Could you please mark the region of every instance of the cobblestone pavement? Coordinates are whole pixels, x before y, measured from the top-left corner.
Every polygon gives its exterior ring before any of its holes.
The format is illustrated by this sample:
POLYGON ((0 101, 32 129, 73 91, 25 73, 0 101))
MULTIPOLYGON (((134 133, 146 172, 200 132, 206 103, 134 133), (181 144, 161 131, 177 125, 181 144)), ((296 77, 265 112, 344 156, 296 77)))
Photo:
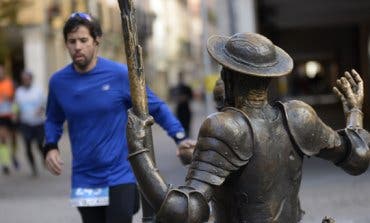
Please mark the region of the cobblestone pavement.
MULTIPOLYGON (((78 212, 70 206, 68 198, 70 179, 70 162, 69 143, 65 134, 61 142, 62 153, 65 163, 63 175, 56 178, 43 169, 38 178, 31 178, 28 166, 25 161, 22 143, 19 143, 18 155, 22 165, 19 171, 12 171, 11 177, 0 176, 0 223, 81 223, 78 212)), ((303 218, 302 223, 319 223, 323 217, 327 215, 335 218, 337 223, 370 223, 370 176, 369 171, 358 177, 349 176, 338 168, 319 159, 312 158, 305 161, 302 185, 300 195, 302 208, 306 213, 303 218)), ((187 169, 181 165, 175 155, 175 145, 158 126, 154 126, 154 144, 156 150, 157 164, 161 172, 169 183, 176 185, 182 184, 187 169)), ((203 106, 195 105, 195 119, 193 123, 193 129, 197 129, 204 118, 203 106)), ((134 222, 140 222, 140 211, 135 217, 134 222)), ((41 170, 41 158, 38 164, 41 170)))

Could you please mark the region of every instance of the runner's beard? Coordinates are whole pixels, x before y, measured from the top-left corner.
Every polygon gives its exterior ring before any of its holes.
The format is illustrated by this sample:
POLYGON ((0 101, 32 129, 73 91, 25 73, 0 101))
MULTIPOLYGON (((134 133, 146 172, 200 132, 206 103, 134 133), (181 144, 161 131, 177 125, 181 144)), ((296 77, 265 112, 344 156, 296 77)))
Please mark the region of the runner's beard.
POLYGON ((93 58, 94 57, 88 58, 85 56, 84 55, 82 60, 80 59, 74 59, 73 61, 74 65, 80 69, 81 70, 85 70, 88 65, 92 62, 93 58))
POLYGON ((83 57, 83 60, 76 60, 78 59, 73 60, 73 64, 80 69, 83 70, 87 67, 87 64, 88 66, 90 61, 91 63, 91 59, 89 62, 88 59, 85 57, 83 57))

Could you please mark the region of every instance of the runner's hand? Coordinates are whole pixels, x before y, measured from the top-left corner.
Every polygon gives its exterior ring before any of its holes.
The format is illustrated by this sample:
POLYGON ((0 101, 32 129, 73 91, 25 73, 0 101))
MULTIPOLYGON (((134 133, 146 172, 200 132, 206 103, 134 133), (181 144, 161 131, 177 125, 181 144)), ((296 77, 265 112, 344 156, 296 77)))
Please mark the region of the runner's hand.
POLYGON ((46 156, 45 161, 46 166, 49 171, 50 172, 54 175, 60 175, 62 172, 62 167, 64 164, 60 156, 59 150, 57 149, 53 149, 49 151, 46 156))
POLYGON ((196 141, 191 139, 186 139, 182 141, 181 141, 178 146, 177 155, 180 159, 184 166, 185 165, 190 164, 192 159, 192 158, 196 143, 196 141))

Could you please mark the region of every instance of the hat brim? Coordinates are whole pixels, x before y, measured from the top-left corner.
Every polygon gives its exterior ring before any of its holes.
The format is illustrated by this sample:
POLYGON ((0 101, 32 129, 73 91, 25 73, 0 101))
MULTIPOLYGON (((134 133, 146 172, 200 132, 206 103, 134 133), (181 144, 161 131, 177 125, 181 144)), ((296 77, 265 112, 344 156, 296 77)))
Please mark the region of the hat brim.
POLYGON ((207 49, 212 58, 222 65, 232 70, 249 75, 263 77, 276 77, 283 76, 288 74, 292 71, 293 67, 293 61, 291 57, 283 50, 275 45, 276 53, 276 64, 269 66, 259 67, 239 62, 232 58, 227 55, 225 51, 225 45, 229 38, 230 37, 218 36, 213 36, 208 39, 207 44, 207 49))

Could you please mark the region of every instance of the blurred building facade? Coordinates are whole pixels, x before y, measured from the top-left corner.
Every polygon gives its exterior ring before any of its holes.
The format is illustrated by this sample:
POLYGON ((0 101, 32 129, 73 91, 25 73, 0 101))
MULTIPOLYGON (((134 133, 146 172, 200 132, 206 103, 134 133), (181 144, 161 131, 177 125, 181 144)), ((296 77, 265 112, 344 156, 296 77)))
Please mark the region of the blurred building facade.
POLYGON ((331 91, 337 78, 343 75, 344 71, 354 68, 361 74, 365 82, 365 99, 364 103, 365 121, 365 127, 370 128, 370 103, 369 99, 370 89, 370 63, 370 31, 370 1, 366 0, 349 1, 345 0, 312 0, 308 2, 303 0, 260 0, 257 7, 258 21, 258 32, 262 33, 267 36, 275 43, 288 52, 294 59, 295 67, 291 75, 279 80, 275 91, 278 97, 299 98, 316 107, 321 116, 333 126, 340 127, 344 126, 341 104, 331 91))
MULTIPOLYGON (((0 57, 1 62, 5 63, 10 73, 12 73, 15 80, 19 79, 19 74, 22 69, 26 69, 34 72, 35 83, 46 88, 48 80, 51 74, 71 61, 65 47, 62 32, 63 25, 65 21, 72 12, 79 11, 88 11, 97 16, 101 21, 105 39, 102 48, 102 54, 112 58, 124 59, 122 41, 118 40, 122 38, 119 34, 121 30, 121 25, 118 12, 112 9, 110 1, 94 0, 19 0, 14 1, 6 0, 1 0, 0 5, 19 3, 19 7, 14 10, 16 17, 11 23, 5 18, 0 23, 3 30, 10 30, 0 41, 4 44, 9 44, 8 47, 0 57)), ((0 13, 6 14, 6 8, 1 8, 0 13)))
MULTIPOLYGON (((309 0, 310 4, 303 0, 234 0, 230 1, 220 0, 136 0, 139 43, 143 46, 145 71, 148 83, 161 97, 166 97, 169 88, 178 82, 178 72, 183 71, 186 75, 186 81, 196 88, 204 90, 204 81, 208 75, 219 73, 219 66, 210 59, 206 50, 206 41, 211 34, 228 35, 238 32, 258 32, 265 35, 291 55, 296 63, 292 74, 275 82, 272 88, 274 99, 298 98, 316 106, 334 105, 334 109, 340 110, 338 101, 331 91, 335 79, 346 70, 355 68, 362 74, 365 82, 369 83, 370 52, 369 35, 370 31, 370 1, 366 0, 349 1, 345 0, 309 0)), ((87 11, 98 17, 102 24, 104 35, 100 55, 123 62, 125 61, 120 16, 117 0, 0 0, 0 59, 15 75, 25 68, 34 72, 36 81, 39 85, 46 87, 50 75, 70 61, 69 57, 65 49, 62 33, 62 25, 72 11, 87 11), (2 12, 8 9, 8 14, 2 12)), ((370 116, 369 93, 370 84, 365 84, 366 99, 364 109, 368 118, 370 116)))
POLYGON ((211 34, 229 35, 235 31, 247 31, 254 32, 256 28, 255 0, 235 0, 231 1, 217 0, 145 0, 143 1, 137 1, 138 5, 145 9, 154 15, 152 30, 152 35, 148 40, 146 46, 148 57, 146 57, 146 72, 150 83, 157 93, 163 97, 168 93, 168 89, 162 86, 174 86, 178 81, 178 73, 181 71, 186 74, 186 82, 190 83, 196 90, 204 91, 205 78, 209 75, 218 71, 218 67, 209 57, 206 48, 206 41, 211 34))
MULTIPOLYGON (((213 0, 141 0, 135 1, 137 12, 138 31, 139 43, 144 46, 145 69, 149 84, 162 96, 166 96, 168 88, 163 88, 163 84, 167 86, 175 85, 178 80, 178 73, 183 70, 191 82, 201 89, 204 76, 216 70, 212 65, 205 48, 207 38, 212 34, 221 34, 228 35, 235 30, 242 30, 255 31, 255 12, 254 0, 237 0, 233 1, 213 0), (247 9, 243 11, 237 10, 243 8, 247 9), (246 23, 241 21, 251 21, 246 23)), ((51 74, 71 61, 65 48, 62 33, 63 23, 73 11, 87 11, 99 18, 101 22, 104 34, 103 42, 101 48, 101 55, 113 59, 124 62, 125 61, 121 31, 120 14, 117 1, 109 0, 0 0, 0 4, 10 4, 18 1, 20 6, 16 9, 14 25, 2 20, 0 24, 9 34, 0 41, 6 44, 10 43, 8 52, 0 56, 0 61, 5 63, 17 81, 21 69, 27 69, 35 73, 35 83, 45 87, 51 74)))

